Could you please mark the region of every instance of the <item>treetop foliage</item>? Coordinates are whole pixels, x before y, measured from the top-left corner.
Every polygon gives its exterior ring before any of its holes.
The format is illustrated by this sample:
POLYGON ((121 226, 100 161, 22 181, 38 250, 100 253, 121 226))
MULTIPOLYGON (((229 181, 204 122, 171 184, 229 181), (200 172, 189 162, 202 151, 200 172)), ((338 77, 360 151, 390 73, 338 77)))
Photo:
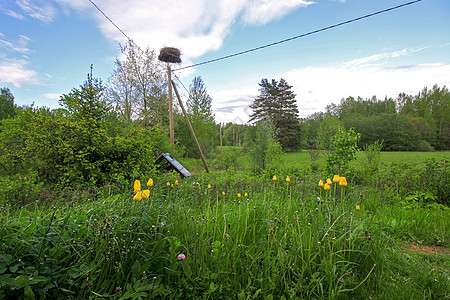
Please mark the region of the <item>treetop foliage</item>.
POLYGON ((0 120, 5 119, 9 117, 13 117, 15 114, 14 96, 12 94, 9 88, 2 88, 0 91, 0 120))
POLYGON ((279 82, 273 79, 270 82, 265 78, 261 80, 259 92, 260 92, 259 96, 255 98, 253 102, 249 107, 254 111, 250 116, 249 122, 254 124, 269 119, 278 130, 278 140, 285 149, 296 150, 299 146, 300 133, 299 112, 294 92, 291 89, 293 88, 282 78, 279 82))

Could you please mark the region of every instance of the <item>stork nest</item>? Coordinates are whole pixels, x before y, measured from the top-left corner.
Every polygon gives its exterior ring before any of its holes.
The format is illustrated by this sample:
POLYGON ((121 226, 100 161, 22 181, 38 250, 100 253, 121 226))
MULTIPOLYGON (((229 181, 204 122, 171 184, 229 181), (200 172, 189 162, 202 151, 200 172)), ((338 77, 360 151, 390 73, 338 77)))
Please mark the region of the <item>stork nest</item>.
POLYGON ((181 63, 181 59, 180 56, 181 54, 179 49, 171 47, 165 47, 161 49, 158 58, 161 61, 171 63, 181 63))

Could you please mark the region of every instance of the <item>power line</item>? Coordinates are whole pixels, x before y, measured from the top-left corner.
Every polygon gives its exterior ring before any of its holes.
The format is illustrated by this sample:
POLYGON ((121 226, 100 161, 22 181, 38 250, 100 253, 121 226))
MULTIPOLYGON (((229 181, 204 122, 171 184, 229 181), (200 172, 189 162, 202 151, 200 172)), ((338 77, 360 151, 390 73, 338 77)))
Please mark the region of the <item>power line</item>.
POLYGON ((228 55, 187 66, 183 67, 174 70, 172 71, 177 71, 198 66, 227 59, 266 48, 280 44, 300 38, 304 37, 324 31, 344 25, 361 20, 367 18, 380 14, 401 8, 406 6, 414 4, 423 0, 415 0, 402 4, 382 10, 359 17, 339 23, 309 32, 268 44, 254 48, 228 55))
POLYGON ((140 49, 138 45, 136 45, 132 39, 123 31, 103 12, 92 0, 87 0, 107 19, 107 20, 114 26, 126 37, 128 41, 134 44, 140 49))

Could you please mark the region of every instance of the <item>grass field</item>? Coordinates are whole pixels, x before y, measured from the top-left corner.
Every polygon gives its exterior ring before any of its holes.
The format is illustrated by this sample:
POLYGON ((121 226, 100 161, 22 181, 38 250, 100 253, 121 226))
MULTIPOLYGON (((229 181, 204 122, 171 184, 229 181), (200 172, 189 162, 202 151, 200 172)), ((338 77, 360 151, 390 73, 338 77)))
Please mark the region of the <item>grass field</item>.
MULTIPOLYGON (((21 208, 14 206, 14 199, 4 198, 0 208, 0 299, 263 299, 450 299, 450 210, 444 200, 448 192, 449 170, 438 163, 450 153, 382 153, 382 171, 365 178, 364 173, 356 177, 365 155, 360 153, 346 185, 334 182, 328 191, 318 186, 319 180, 333 179, 333 174, 327 174, 320 168, 312 172, 308 152, 286 153, 284 166, 275 174, 252 175, 245 171, 249 168, 247 156, 238 153, 235 158, 238 171, 229 170, 204 174, 200 161, 189 159, 179 159, 194 173, 191 178, 182 180, 174 174, 152 174, 130 180, 120 179, 91 193, 79 193, 68 200, 64 196, 44 206, 33 200, 21 208), (148 188, 149 198, 138 201, 131 200, 148 188), (133 191, 134 179, 139 179, 142 184, 133 191), (154 179, 149 187, 144 186, 150 176, 154 179), (430 164, 429 159, 437 160, 437 164, 430 164)), ((41 187, 21 182, 20 195, 42 195, 41 187)), ((213 166, 220 167, 217 157, 207 161, 213 166)), ((224 154, 228 154, 234 150, 228 148, 224 154)))

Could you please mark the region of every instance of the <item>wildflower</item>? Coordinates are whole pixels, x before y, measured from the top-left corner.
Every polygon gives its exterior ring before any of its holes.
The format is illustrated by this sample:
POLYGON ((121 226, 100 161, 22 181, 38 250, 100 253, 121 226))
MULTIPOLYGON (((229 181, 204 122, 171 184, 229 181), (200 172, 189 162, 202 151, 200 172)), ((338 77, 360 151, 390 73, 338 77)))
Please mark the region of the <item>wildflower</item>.
POLYGON ((337 183, 341 180, 340 179, 339 175, 334 175, 333 179, 333 183, 337 183))
POLYGON ((239 193, 237 195, 239 199, 241 196, 241 194, 239 193))
POLYGON ((137 193, 136 194, 133 198, 133 201, 138 202, 142 199, 141 193, 139 192, 137 193))
POLYGON ((276 181, 277 179, 276 175, 273 176, 273 181, 276 181))
POLYGON ((179 184, 178 180, 175 180, 175 185, 177 186, 179 184))
POLYGON ((222 195, 225 196, 225 192, 223 190, 222 195))
POLYGON ((169 187, 170 186, 170 182, 167 182, 167 184, 165 184, 169 187))
POLYGON ((332 185, 332 182, 330 178, 328 178, 326 182, 328 185, 332 185))
POLYGON ((208 189, 211 189, 211 186, 212 185, 208 184, 208 189))
POLYGON ((142 191, 141 195, 142 199, 148 199, 148 198, 150 194, 150 190, 147 189, 147 190, 142 191))
POLYGON ((177 257, 178 260, 182 260, 186 259, 186 258, 185 254, 179 254, 177 257))
POLYGON ((152 187, 153 185, 153 179, 150 178, 147 183, 147 187, 152 187))
POLYGON ((320 186, 318 187, 323 187, 324 185, 324 184, 323 180, 320 180, 318 185, 320 186))
POLYGON ((140 193, 141 187, 140 182, 139 180, 135 180, 134 185, 134 192, 136 195, 139 191, 140 193))
POLYGON ((174 184, 171 184, 172 189, 174 186, 174 184))
POLYGON ((359 205, 356 205, 356 210, 359 211, 361 210, 359 209, 361 209, 359 205))
POLYGON ((247 191, 246 193, 245 191, 244 196, 247 197, 248 195, 247 191))
POLYGON ((287 182, 289 183, 290 182, 290 178, 291 177, 287 176, 286 181, 287 182))
POLYGON ((347 186, 347 182, 345 177, 340 177, 339 184, 341 186, 347 186))
POLYGON ((330 189, 330 186, 327 182, 324 186, 324 190, 327 191, 330 189))

